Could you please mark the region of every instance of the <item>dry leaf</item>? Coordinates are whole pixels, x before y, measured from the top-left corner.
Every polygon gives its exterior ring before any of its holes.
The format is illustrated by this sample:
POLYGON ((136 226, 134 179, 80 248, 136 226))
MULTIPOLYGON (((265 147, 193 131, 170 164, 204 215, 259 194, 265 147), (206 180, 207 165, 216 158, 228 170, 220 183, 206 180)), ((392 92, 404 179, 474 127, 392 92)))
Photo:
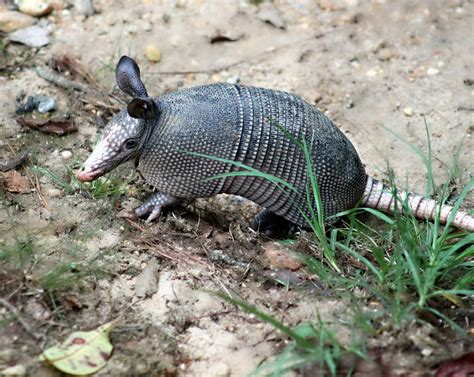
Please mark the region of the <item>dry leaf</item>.
POLYGON ((295 256, 290 253, 291 252, 276 242, 269 242, 264 245, 265 255, 268 259, 270 263, 270 266, 274 269, 281 269, 298 270, 302 264, 300 260, 295 256))
POLYGON ((28 128, 38 130, 41 132, 48 134, 55 134, 61 136, 67 135, 76 132, 78 130, 74 122, 70 121, 56 121, 58 120, 39 121, 31 118, 19 117, 16 119, 17 123, 28 128))
POLYGON ((109 338, 110 333, 115 326, 116 321, 112 321, 101 326, 95 330, 87 332, 78 331, 73 333, 64 341, 62 345, 51 347, 45 350, 40 356, 40 361, 47 361, 62 372, 73 375, 89 375, 96 372, 105 366, 111 354, 113 347, 110 343, 109 338))
POLYGON ((466 377, 474 375, 474 353, 468 353, 456 359, 450 360, 443 363, 438 369, 435 376, 438 377, 466 377))
POLYGON ((29 193, 30 191, 29 183, 27 177, 21 175, 17 170, 11 170, 3 173, 4 181, 4 187, 6 191, 13 193, 18 193, 22 194, 29 193))

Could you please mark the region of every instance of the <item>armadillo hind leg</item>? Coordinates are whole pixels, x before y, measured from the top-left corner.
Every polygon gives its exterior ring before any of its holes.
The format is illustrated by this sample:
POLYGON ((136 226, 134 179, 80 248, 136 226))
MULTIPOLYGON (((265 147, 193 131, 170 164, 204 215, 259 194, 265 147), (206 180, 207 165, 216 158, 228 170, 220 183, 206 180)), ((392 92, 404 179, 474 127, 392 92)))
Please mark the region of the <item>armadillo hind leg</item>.
POLYGON ((178 204, 182 201, 170 195, 158 192, 150 197, 148 200, 139 207, 134 210, 134 214, 138 217, 141 217, 149 213, 146 223, 148 223, 159 217, 163 208, 167 206, 178 204))
POLYGON ((294 235, 298 228, 297 225, 287 220, 283 217, 276 214, 264 208, 253 220, 250 225, 251 229, 259 232, 267 236, 281 236, 285 235, 290 237, 294 235))

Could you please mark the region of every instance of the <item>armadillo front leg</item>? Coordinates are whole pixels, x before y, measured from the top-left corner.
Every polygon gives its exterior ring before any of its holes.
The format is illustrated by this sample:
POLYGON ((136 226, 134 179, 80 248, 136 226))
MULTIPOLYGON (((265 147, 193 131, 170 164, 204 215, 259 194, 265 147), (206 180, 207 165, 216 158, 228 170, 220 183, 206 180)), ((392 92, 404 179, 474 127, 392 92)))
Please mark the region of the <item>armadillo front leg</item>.
POLYGON ((146 223, 148 223, 159 217, 163 208, 170 205, 179 204, 180 200, 170 195, 158 192, 150 197, 148 200, 139 207, 134 210, 134 214, 138 217, 141 217, 149 213, 146 223))

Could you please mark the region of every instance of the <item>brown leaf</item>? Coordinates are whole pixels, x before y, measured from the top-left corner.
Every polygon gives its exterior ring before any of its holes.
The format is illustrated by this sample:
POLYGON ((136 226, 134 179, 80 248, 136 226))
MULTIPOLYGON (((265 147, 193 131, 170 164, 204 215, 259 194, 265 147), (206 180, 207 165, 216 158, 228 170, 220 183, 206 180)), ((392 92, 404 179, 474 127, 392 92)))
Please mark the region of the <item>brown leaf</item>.
POLYGON ((31 192, 28 181, 26 177, 21 175, 17 170, 11 170, 3 173, 4 181, 4 187, 6 191, 13 193, 18 193, 22 194, 31 192))
POLYGON ((39 121, 31 118, 19 117, 15 121, 22 126, 37 130, 44 133, 49 134, 55 134, 61 136, 67 135, 72 133, 77 132, 78 129, 73 121, 61 121, 55 120, 39 121))
POLYGON ((456 359, 449 360, 444 362, 438 369, 435 376, 438 377, 466 377, 471 376, 474 372, 474 352, 463 355, 456 359))
POLYGON ((80 309, 83 307, 83 304, 77 296, 73 294, 66 294, 58 296, 58 300, 63 307, 68 311, 80 309))
POLYGON ((95 81, 93 77, 82 65, 75 57, 65 54, 61 55, 56 55, 52 57, 49 64, 52 69, 60 73, 68 72, 75 78, 79 77, 90 84, 95 84, 95 81))
POLYGON ((268 242, 264 246, 265 255, 269 261, 270 264, 273 269, 281 269, 298 270, 302 264, 300 260, 295 256, 291 254, 289 250, 285 248, 277 242, 268 242))

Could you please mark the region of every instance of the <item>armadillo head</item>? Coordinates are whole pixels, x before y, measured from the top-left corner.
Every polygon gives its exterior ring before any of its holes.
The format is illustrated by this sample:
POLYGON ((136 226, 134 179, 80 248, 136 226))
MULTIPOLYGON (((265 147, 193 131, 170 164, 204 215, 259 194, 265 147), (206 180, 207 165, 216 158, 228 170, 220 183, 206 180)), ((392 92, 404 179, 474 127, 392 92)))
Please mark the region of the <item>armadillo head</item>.
POLYGON ((158 115, 156 103, 148 95, 144 85, 140 78, 140 71, 134 60, 126 56, 122 56, 116 68, 116 75, 117 83, 121 90, 135 98, 128 104, 127 109, 123 110, 110 121, 103 133, 101 139, 81 169, 76 175, 79 180, 85 182, 91 181, 103 175, 122 163, 139 155, 142 148, 146 141, 152 127, 156 122, 158 115))

